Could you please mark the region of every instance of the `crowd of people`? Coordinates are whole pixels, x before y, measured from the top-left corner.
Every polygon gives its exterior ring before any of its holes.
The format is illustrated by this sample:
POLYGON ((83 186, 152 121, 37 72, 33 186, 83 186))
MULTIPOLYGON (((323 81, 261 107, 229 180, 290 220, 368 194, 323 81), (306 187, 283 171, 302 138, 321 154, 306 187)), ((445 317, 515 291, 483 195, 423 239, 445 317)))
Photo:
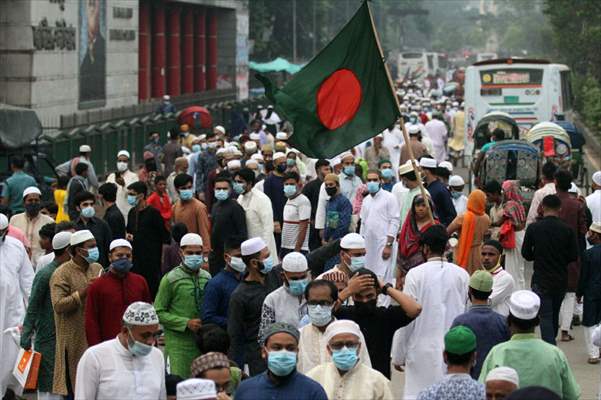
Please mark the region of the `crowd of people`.
POLYGON ((310 159, 288 144, 290 129, 271 107, 257 109, 244 134, 232 137, 222 125, 202 134, 183 124, 170 132, 167 144, 160 142, 159 133, 150 133, 140 166, 132 166, 130 149, 117 152, 114 171, 104 177, 96 175, 89 145, 82 145, 77 156, 58 167, 60 176, 51 193, 42 193, 18 156, 11 160, 12 175, 3 183, 0 225, 0 394, 8 398, 23 391, 12 375, 20 348, 41 353, 37 389, 39 399, 309 399, 392 399, 391 368, 404 373, 404 399, 579 399, 581 391, 566 357, 555 342, 576 340, 570 333, 575 313, 585 327, 584 344, 591 364, 599 363, 601 304, 601 170, 593 173, 593 193, 584 199, 569 172, 548 161, 542 169, 543 180, 528 209, 517 181, 491 182, 467 194, 464 178, 454 172, 454 154, 463 151, 463 106, 451 99, 425 99, 419 89, 404 86, 399 91, 407 116, 378 136, 331 159, 310 159))

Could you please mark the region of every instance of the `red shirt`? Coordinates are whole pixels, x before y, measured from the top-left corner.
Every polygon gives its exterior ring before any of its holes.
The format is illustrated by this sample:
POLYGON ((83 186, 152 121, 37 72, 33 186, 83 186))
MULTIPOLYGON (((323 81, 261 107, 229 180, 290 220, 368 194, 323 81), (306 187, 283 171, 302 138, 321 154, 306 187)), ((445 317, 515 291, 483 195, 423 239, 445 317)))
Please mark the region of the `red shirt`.
POLYGON ((147 199, 147 203, 156 209, 160 212, 161 216, 167 225, 171 219, 172 215, 172 208, 169 197, 167 193, 164 193, 161 197, 157 192, 153 192, 147 199))
POLYGON ((146 280, 140 275, 130 272, 123 278, 118 277, 115 273, 109 271, 94 281, 88 288, 85 311, 85 327, 88 347, 110 339, 114 339, 121 330, 123 314, 129 305, 137 301, 153 303, 146 280))

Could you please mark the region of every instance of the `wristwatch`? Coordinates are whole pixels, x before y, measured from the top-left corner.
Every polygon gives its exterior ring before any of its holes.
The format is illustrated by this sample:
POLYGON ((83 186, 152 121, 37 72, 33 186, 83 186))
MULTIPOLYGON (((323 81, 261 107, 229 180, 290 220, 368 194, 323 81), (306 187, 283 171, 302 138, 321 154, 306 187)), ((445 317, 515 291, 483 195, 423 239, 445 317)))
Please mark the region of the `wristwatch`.
POLYGON ((386 247, 391 247, 393 244, 392 240, 391 242, 387 242, 386 245, 386 247))
POLYGON ((386 284, 382 286, 381 292, 383 295, 387 295, 388 289, 392 288, 394 286, 390 283, 386 283, 386 284))

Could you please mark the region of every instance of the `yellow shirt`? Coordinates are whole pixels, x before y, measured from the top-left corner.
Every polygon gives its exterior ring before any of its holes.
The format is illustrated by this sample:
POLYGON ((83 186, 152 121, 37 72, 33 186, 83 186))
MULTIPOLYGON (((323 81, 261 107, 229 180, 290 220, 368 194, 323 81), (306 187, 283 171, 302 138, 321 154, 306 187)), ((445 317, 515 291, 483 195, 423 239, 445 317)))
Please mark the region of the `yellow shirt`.
POLYGON ((54 200, 58 207, 58 210, 55 221, 58 223, 65 221, 70 221, 68 214, 64 210, 64 206, 65 198, 67 193, 66 190, 56 189, 54 192, 54 200))

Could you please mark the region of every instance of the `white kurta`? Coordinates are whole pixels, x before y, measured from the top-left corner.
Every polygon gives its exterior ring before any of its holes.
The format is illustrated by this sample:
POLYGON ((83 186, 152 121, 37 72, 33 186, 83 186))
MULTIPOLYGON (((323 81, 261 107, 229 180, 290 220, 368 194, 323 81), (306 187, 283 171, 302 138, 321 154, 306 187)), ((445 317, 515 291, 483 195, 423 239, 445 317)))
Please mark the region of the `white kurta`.
POLYGON ((453 198, 452 201, 455 208, 457 215, 463 214, 467 209, 467 200, 468 200, 466 196, 462 194, 458 199, 453 198))
POLYGON ((128 193, 127 188, 129 185, 139 180, 137 174, 127 169, 122 175, 125 184, 126 185, 122 186, 116 183, 116 177, 115 173, 111 173, 107 178, 106 182, 115 183, 117 186, 116 204, 118 208, 124 217, 126 224, 127 221, 129 210, 133 207, 128 204, 127 197, 128 193))
POLYGON ((591 212, 593 222, 601 223, 601 189, 596 189, 593 193, 586 197, 587 206, 591 212))
POLYGON ((240 205, 245 211, 247 230, 249 238, 257 237, 261 237, 268 247, 271 256, 275 264, 279 263, 278 258, 276 244, 274 236, 274 221, 271 200, 260 190, 254 188, 245 194, 239 195, 237 200, 240 205))
POLYGON ((399 334, 395 334, 395 338, 393 343, 394 361, 400 363, 405 362, 405 378, 404 399, 415 399, 421 391, 442 379, 446 369, 442 355, 444 347, 444 336, 457 316, 465 312, 468 295, 469 275, 464 269, 454 264, 444 261, 439 257, 435 257, 409 271, 405 278, 404 292, 414 298, 422 307, 422 312, 419 317, 407 326, 401 329, 399 334))
POLYGON ((433 119, 425 124, 425 128, 428 136, 432 142, 434 151, 433 155, 437 161, 439 163, 446 160, 447 155, 446 150, 446 142, 448 135, 448 131, 446 125, 441 121, 437 119, 433 119))
POLYGON ((342 376, 332 361, 318 366, 311 370, 305 375, 321 384, 325 391, 329 400, 391 400, 394 398, 391 391, 390 382, 384 375, 362 363, 358 363, 349 371, 342 376))
POLYGON ((504 316, 509 316, 509 298, 516 288, 514 279, 510 273, 500 267, 499 270, 493 273, 493 283, 492 292, 489 298, 491 308, 496 312, 504 316))
POLYGON ((389 150, 392 166, 398 180, 398 170, 400 159, 400 146, 404 143, 404 139, 401 131, 396 124, 392 130, 388 130, 388 129, 383 132, 383 140, 382 145, 389 150))
POLYGON ((527 217, 527 225, 528 225, 535 221, 538 214, 538 208, 542 201, 542 199, 548 195, 556 193, 555 184, 553 183, 546 183, 543 187, 539 189, 534 193, 527 217))
POLYGON ((10 334, 3 333, 8 329, 22 325, 26 310, 26 303, 29 297, 34 276, 33 268, 23 244, 13 237, 7 236, 0 244, 0 353, 1 357, 0 364, 0 397, 4 396, 8 387, 19 393, 22 389, 12 375, 12 371, 19 351, 19 347, 10 334))
POLYGON ((374 195, 368 195, 363 201, 360 214, 361 222, 361 227, 360 232, 365 239, 366 247, 366 253, 365 266, 385 281, 391 282, 394 277, 395 258, 392 256, 385 261, 382 257, 382 253, 388 240, 387 235, 396 238, 400 224, 400 213, 397 199, 389 192, 381 189, 374 195))
MULTIPOLYGON (((327 349, 327 342, 325 338, 324 332, 320 331, 314 324, 309 324, 300 328, 299 351, 297 357, 298 361, 297 370, 304 374, 321 364, 331 361, 331 357, 327 349)), ((371 368, 371 362, 363 334, 362 333, 360 338, 361 346, 359 352, 359 361, 371 368)))
POLYGON ((41 248, 39 231, 44 225, 54 223, 55 221, 47 215, 39 214, 35 219, 31 220, 26 213, 20 213, 12 216, 10 220, 10 225, 11 225, 22 230, 25 236, 29 242, 31 247, 31 259, 33 265, 37 265, 38 259, 45 254, 45 250, 41 248))
POLYGON ((77 375, 75 389, 75 400, 123 399, 150 400, 166 399, 164 360, 162 352, 157 348, 153 348, 149 355, 141 357, 133 357, 117 338, 90 347, 86 350, 79 362, 77 369, 77 375))

